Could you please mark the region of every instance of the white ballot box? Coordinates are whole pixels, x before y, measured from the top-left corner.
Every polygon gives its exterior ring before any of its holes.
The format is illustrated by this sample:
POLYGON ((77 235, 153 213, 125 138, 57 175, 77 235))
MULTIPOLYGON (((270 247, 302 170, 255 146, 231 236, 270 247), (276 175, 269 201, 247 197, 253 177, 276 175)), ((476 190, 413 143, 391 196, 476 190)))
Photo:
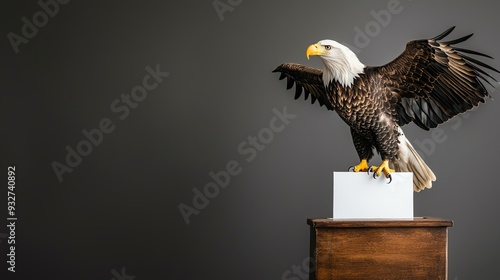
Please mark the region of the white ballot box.
POLYGON ((413 173, 409 172, 396 172, 391 174, 392 178, 392 182, 388 184, 389 180, 383 174, 375 179, 373 177, 373 173, 367 174, 367 172, 333 172, 333 219, 413 219, 413 173))

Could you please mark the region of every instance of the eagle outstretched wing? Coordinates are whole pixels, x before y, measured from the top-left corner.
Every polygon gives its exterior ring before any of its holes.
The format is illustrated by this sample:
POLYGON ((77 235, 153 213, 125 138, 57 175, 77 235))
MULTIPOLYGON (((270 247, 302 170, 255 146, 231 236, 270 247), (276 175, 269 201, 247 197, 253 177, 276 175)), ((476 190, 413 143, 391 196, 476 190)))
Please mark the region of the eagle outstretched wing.
POLYGON ((388 80, 387 85, 393 94, 397 94, 399 98, 396 107, 398 123, 401 126, 412 121, 421 128, 427 130, 447 121, 454 116, 469 110, 483 102, 485 97, 490 95, 481 81, 483 81, 493 86, 486 78, 497 81, 481 67, 500 73, 500 72, 492 67, 465 54, 471 54, 491 58, 490 56, 474 51, 450 46, 468 40, 473 34, 447 42, 439 42, 453 31, 454 27, 431 39, 425 40, 416 40, 408 43, 404 52, 392 62, 379 67, 379 73, 383 73, 388 80))
POLYGON ((298 99, 304 92, 304 99, 307 100, 310 94, 311 98, 311 104, 314 104, 316 100, 319 102, 320 106, 324 106, 330 110, 334 110, 331 100, 332 96, 327 94, 323 83, 322 76, 323 70, 294 63, 284 63, 276 68, 273 72, 280 72, 281 74, 279 78, 281 80, 287 77, 287 89, 291 89, 295 83, 295 99, 298 99))

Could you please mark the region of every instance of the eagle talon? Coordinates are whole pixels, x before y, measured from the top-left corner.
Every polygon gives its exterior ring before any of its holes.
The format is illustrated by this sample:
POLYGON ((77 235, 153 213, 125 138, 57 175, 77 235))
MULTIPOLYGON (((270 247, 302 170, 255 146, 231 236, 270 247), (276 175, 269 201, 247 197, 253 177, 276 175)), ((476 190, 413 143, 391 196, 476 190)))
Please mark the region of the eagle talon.
POLYGON ((352 166, 353 170, 353 172, 359 172, 368 170, 369 168, 367 159, 362 159, 358 165, 352 166))
POLYGON ((389 159, 393 168, 396 164, 399 171, 412 171, 414 180, 413 185, 415 192, 430 187, 437 178, 415 150, 402 131, 401 126, 411 122, 423 129, 427 130, 483 102, 485 97, 490 96, 490 92, 483 84, 488 83, 496 90, 497 79, 484 70, 489 70, 500 73, 500 71, 484 62, 463 54, 493 58, 488 55, 476 51, 463 49, 453 46, 469 39, 472 34, 446 42, 442 42, 456 27, 452 27, 432 38, 408 42, 405 49, 399 56, 383 66, 366 67, 349 47, 332 40, 322 40, 306 48, 306 57, 319 56, 324 65, 323 70, 295 63, 282 63, 273 72, 280 73, 279 80, 286 78, 286 89, 295 88, 295 100, 302 96, 306 99, 311 95, 311 104, 317 101, 320 105, 337 112, 340 117, 350 128, 353 143, 359 158, 364 157, 359 164, 353 167, 353 172, 365 171, 376 178, 382 174, 392 183, 391 173, 396 171, 389 167, 389 159), (379 166, 370 167, 361 164, 374 156, 373 149, 382 157, 383 163, 379 166))
POLYGON ((350 166, 348 169, 348 172, 351 172, 351 168, 354 173, 354 170, 355 167, 354 166, 350 166))
POLYGON ((388 160, 384 160, 380 166, 374 166, 370 167, 369 171, 374 171, 373 178, 375 178, 379 176, 383 173, 387 179, 390 179, 389 183, 393 182, 392 181, 392 178, 391 173, 395 172, 395 170, 390 168, 389 167, 389 162, 388 160))

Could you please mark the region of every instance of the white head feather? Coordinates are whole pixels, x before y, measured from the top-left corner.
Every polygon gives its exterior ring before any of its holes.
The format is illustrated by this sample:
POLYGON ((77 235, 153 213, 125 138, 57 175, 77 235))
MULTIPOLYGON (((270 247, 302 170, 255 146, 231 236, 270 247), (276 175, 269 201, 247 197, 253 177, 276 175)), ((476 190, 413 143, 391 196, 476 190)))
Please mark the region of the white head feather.
POLYGON ((347 47, 333 40, 320 40, 317 45, 323 48, 323 52, 320 56, 325 66, 323 73, 323 80, 326 88, 330 83, 331 81, 335 80, 344 86, 350 87, 353 83, 355 78, 364 72, 365 65, 361 63, 354 52, 353 52, 347 47))

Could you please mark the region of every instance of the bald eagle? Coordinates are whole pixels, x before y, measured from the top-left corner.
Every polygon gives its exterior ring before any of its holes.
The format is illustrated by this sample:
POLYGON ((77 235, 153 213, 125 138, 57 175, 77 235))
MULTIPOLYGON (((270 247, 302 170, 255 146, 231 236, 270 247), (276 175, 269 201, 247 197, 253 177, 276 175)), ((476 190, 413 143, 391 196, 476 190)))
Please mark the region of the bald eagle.
POLYGON ((418 192, 426 188, 431 188, 436 176, 418 154, 403 133, 401 127, 411 122, 425 130, 434 128, 455 116, 475 107, 489 95, 484 82, 494 87, 487 77, 499 84, 485 69, 500 72, 492 67, 468 55, 474 55, 493 58, 479 52, 451 46, 468 40, 472 35, 445 42, 440 41, 453 31, 454 26, 434 38, 410 41, 403 53, 388 64, 375 67, 365 66, 349 48, 333 40, 322 40, 307 47, 306 57, 319 56, 324 65, 323 70, 292 63, 286 63, 279 66, 272 72, 281 72, 280 79, 287 78, 287 90, 295 86, 295 100, 304 94, 306 100, 311 95, 311 103, 318 101, 320 105, 334 111, 349 125, 354 145, 360 160, 359 164, 352 167, 354 172, 373 171, 373 177, 383 175, 392 180, 391 173, 398 171, 403 172, 413 172, 414 190, 418 192), (383 162, 378 166, 369 166, 368 162, 374 155, 374 148, 380 155, 383 162))

